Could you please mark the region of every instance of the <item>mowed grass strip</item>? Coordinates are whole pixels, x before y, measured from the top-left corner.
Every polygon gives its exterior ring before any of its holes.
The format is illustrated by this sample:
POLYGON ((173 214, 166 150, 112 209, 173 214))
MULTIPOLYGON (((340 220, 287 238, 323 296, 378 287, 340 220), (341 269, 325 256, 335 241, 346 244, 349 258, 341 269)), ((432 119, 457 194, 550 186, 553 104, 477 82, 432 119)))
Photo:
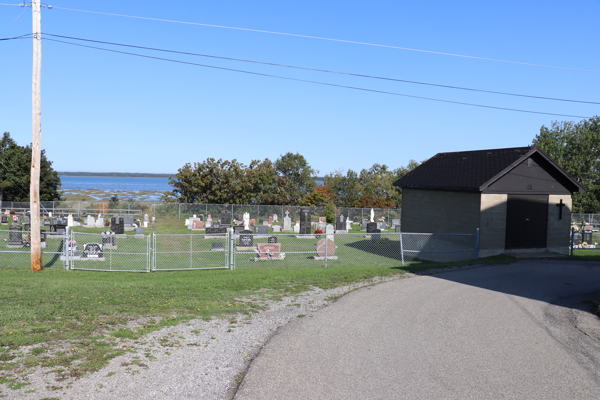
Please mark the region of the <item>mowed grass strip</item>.
MULTIPOLYGON (((195 318, 207 319, 239 313, 252 313, 261 310, 260 299, 277 299, 283 296, 296 294, 314 287, 327 289, 380 277, 392 276, 445 265, 415 263, 404 267, 369 267, 365 266, 320 268, 187 271, 165 272, 147 274, 129 273, 111 273, 88 271, 67 271, 54 268, 35 273, 29 271, 24 265, 24 269, 0 269, 0 383, 16 384, 25 381, 28 368, 37 366, 52 367, 59 378, 80 376, 100 369, 113 357, 123 354, 127 349, 119 345, 117 338, 138 339, 149 332, 195 318), (126 329, 127 322, 146 317, 154 318, 135 328, 126 329)), ((470 263, 509 263, 515 259, 509 257, 495 257, 470 263)), ((464 265, 469 263, 455 263, 446 265, 464 265)))

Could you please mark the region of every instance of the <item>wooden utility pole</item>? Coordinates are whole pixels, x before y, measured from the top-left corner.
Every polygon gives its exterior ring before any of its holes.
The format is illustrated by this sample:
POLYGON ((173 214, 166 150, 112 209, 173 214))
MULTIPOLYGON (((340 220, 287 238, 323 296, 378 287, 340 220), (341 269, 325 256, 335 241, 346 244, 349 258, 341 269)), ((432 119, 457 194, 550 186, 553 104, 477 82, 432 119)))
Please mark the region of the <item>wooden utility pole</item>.
POLYGON ((30 193, 31 229, 31 253, 32 271, 41 271, 43 267, 41 248, 40 199, 40 180, 41 158, 41 96, 40 92, 41 84, 41 17, 40 0, 31 0, 32 16, 33 56, 32 81, 32 153, 30 193))

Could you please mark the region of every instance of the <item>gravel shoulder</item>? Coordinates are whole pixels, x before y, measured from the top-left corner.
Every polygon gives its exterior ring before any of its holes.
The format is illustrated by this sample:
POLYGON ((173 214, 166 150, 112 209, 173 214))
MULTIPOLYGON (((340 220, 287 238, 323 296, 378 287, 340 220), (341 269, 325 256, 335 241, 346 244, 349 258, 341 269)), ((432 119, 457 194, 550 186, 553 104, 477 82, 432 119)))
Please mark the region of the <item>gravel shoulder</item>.
POLYGON ((250 315, 240 315, 206 321, 198 319, 156 331, 135 342, 131 340, 120 340, 121 348, 129 350, 125 355, 112 359, 108 365, 100 371, 76 380, 70 378, 56 380, 56 373, 48 373, 53 369, 37 368, 28 375, 31 384, 14 391, 1 384, 0 398, 38 399, 53 398, 64 400, 139 398, 148 399, 231 399, 249 364, 278 329, 289 322, 301 318, 309 318, 316 312, 345 294, 359 288, 387 281, 411 277, 412 273, 393 277, 383 278, 328 290, 314 289, 295 296, 285 297, 279 301, 272 300, 259 302, 265 308, 261 312, 250 315))

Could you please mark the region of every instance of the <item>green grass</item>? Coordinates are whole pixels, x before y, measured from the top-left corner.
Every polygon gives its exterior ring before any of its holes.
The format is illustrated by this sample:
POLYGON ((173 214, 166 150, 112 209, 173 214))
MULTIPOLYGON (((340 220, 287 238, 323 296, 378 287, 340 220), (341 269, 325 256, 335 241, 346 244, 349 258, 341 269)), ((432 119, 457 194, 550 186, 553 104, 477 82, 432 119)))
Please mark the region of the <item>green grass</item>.
MULTIPOLYGON (((78 377, 101 368, 112 358, 124 353, 126 349, 117 347, 118 338, 137 340, 147 333, 194 318, 207 319, 239 313, 251 314, 263 308, 258 300, 248 301, 251 295, 258 295, 265 299, 275 299, 305 291, 313 287, 327 289, 370 279, 377 276, 392 276, 439 266, 440 264, 415 263, 409 266, 368 266, 318 268, 190 271, 166 272, 150 274, 119 273, 111 274, 88 271, 67 271, 60 269, 48 269, 34 274, 26 269, 0 269, 0 296, 3 300, 0 304, 0 380, 17 386, 26 381, 27 368, 38 366, 51 367, 59 380, 67 376, 78 377), (141 317, 155 317, 152 321, 134 329, 125 328, 125 323, 141 317), (25 353, 21 352, 22 346, 35 346, 25 353)), ((508 263, 515 260, 509 257, 494 257, 478 263, 508 263)))

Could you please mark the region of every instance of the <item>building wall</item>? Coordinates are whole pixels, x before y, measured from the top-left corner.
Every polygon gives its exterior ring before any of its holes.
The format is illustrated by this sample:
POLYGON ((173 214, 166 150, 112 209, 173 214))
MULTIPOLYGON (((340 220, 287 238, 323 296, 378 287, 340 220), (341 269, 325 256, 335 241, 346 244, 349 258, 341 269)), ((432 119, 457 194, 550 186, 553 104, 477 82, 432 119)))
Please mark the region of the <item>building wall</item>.
POLYGON ((548 206, 548 222, 547 247, 549 251, 565 254, 568 254, 570 242, 570 228, 571 222, 572 200, 571 195, 549 195, 548 206), (561 199, 564 204, 566 204, 562 209, 562 219, 559 219, 559 207, 556 205, 559 204, 561 199))
POLYGON ((431 190, 403 188, 402 220, 402 232, 439 233, 474 233, 479 226, 480 193, 451 191, 431 190))
POLYGON ((502 253, 505 248, 506 225, 507 207, 507 194, 481 194, 480 221, 480 257, 485 257, 502 253))

